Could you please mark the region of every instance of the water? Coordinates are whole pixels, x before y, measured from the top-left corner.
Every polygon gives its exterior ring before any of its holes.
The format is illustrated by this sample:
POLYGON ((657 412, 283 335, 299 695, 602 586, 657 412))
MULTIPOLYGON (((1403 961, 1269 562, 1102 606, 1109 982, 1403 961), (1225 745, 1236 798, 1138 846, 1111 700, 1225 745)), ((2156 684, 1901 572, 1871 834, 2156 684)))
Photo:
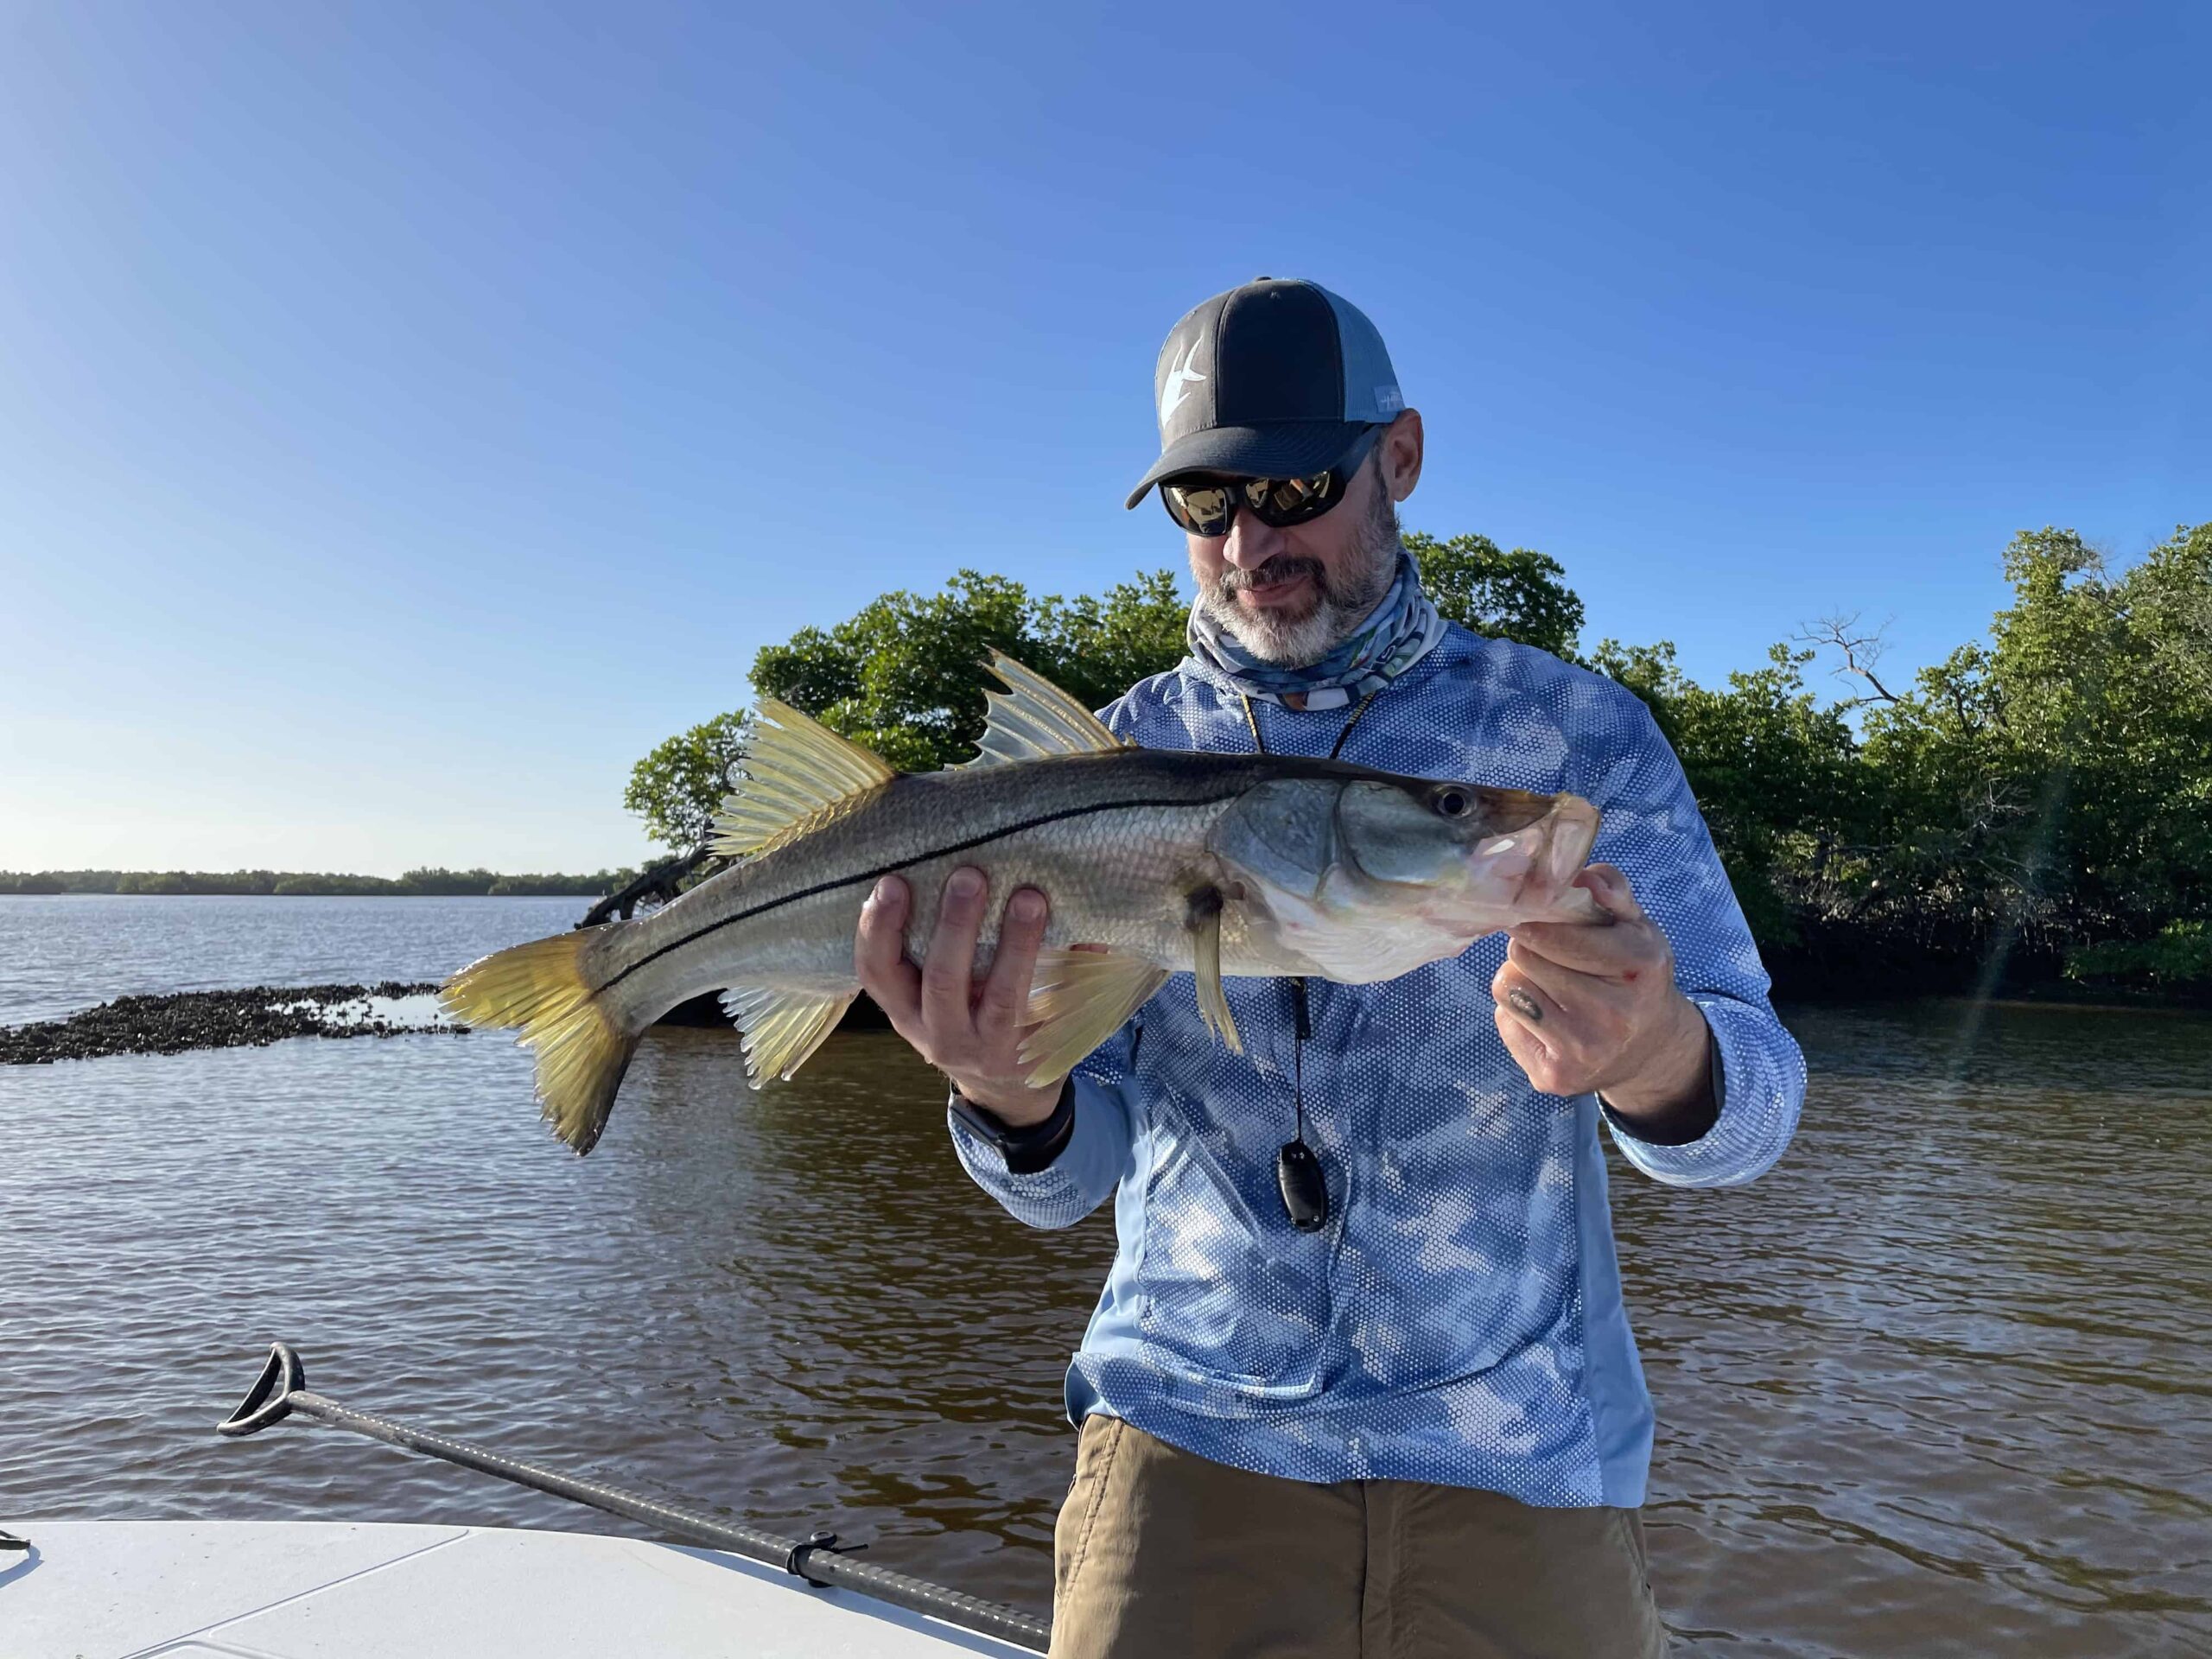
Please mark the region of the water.
POLYGON ((0 896, 0 1027, 57 1018, 125 995, 278 985, 434 981, 488 951, 567 929, 589 907, 584 899, 175 897, 125 895, 0 896))
MULTIPOLYGON (((0 1515, 377 1518, 595 1527, 593 1513, 304 1425, 234 1444, 213 1435, 278 1335, 300 1345, 314 1386, 334 1397, 789 1533, 834 1523, 884 1563, 1039 1610, 1048 1601, 1050 1524, 1071 1469, 1058 1383, 1113 1246, 1104 1217, 1059 1235, 1021 1229, 968 1184, 951 1159, 932 1076, 889 1035, 840 1036, 794 1082, 752 1096, 725 1033, 667 1031, 647 1039, 601 1150, 578 1161, 536 1124, 524 1057, 499 1037, 413 1037, 0 1070, 7 1289, 0 1306, 0 1515)), ((1993 1008, 1968 1046, 1958 1004, 1796 1011, 1815 1077, 1804 1129, 1783 1166, 1745 1190, 1664 1190, 1615 1164, 1614 1203, 1628 1292, 1661 1419, 1649 1523, 1655 1586, 1685 1656, 2212 1655, 2212 1021, 2198 1015, 1993 1008)), ((183 984, 430 976, 486 947, 573 919, 566 900, 0 899, 0 1024, 29 1017, 15 995, 98 1001, 156 952, 183 984), (35 974, 9 951, 48 929, 35 974), (360 960, 329 956, 336 930, 362 943, 360 960)))

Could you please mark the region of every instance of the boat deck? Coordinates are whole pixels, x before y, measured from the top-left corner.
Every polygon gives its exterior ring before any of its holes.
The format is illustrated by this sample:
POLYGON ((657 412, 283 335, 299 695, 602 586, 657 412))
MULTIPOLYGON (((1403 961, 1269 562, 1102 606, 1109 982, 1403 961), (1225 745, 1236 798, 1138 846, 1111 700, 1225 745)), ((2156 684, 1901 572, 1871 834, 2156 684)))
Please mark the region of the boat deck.
POLYGON ((773 1568, 713 1550, 595 1535, 456 1526, 326 1522, 7 1521, 0 1526, 30 1541, 30 1551, 0 1553, 0 1654, 6 1659, 612 1659, 641 1654, 666 1659, 926 1659, 963 1654, 1014 1659, 1028 1650, 842 1591, 817 1589, 773 1568))

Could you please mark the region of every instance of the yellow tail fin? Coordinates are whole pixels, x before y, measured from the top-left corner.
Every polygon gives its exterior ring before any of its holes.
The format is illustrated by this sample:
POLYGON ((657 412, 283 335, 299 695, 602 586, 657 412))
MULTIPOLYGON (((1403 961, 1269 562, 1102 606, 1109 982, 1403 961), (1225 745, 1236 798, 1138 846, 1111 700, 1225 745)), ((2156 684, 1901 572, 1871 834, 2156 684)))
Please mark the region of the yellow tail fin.
POLYGON ((440 990, 441 1005, 453 1018, 472 1027, 520 1028, 518 1042, 536 1055, 536 1092, 544 1117, 580 1155, 589 1152, 603 1130, 638 1039, 620 1026, 585 977, 582 958, 594 933, 581 931, 519 945, 482 958, 453 976, 440 990))

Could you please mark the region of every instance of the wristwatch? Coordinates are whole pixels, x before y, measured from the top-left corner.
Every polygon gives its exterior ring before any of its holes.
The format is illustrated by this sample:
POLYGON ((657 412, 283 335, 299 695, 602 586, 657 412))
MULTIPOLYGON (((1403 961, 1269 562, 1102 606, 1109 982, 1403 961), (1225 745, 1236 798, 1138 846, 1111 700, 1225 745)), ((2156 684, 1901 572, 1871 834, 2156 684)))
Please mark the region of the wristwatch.
POLYGON ((1071 1075, 1065 1080, 1052 1113, 1036 1124, 1017 1128, 1009 1126, 990 1111, 969 1100, 954 1087, 948 1103, 950 1113, 1003 1155, 1009 1174, 1034 1174, 1050 1167, 1071 1138, 1075 1121, 1073 1078, 1071 1075))

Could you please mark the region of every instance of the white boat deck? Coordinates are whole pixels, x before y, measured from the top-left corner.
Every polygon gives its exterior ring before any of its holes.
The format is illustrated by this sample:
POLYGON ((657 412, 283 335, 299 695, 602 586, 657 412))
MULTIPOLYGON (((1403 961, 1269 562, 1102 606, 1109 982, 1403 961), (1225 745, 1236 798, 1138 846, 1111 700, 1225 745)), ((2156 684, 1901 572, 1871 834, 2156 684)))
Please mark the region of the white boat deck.
POLYGON ((816 1589, 779 1570, 712 1550, 593 1535, 453 1526, 320 1522, 86 1522, 3 1520, 0 1526, 30 1541, 31 1551, 0 1553, 0 1659, 947 1659, 960 1653, 1014 1659, 1030 1651, 844 1591, 816 1589))

